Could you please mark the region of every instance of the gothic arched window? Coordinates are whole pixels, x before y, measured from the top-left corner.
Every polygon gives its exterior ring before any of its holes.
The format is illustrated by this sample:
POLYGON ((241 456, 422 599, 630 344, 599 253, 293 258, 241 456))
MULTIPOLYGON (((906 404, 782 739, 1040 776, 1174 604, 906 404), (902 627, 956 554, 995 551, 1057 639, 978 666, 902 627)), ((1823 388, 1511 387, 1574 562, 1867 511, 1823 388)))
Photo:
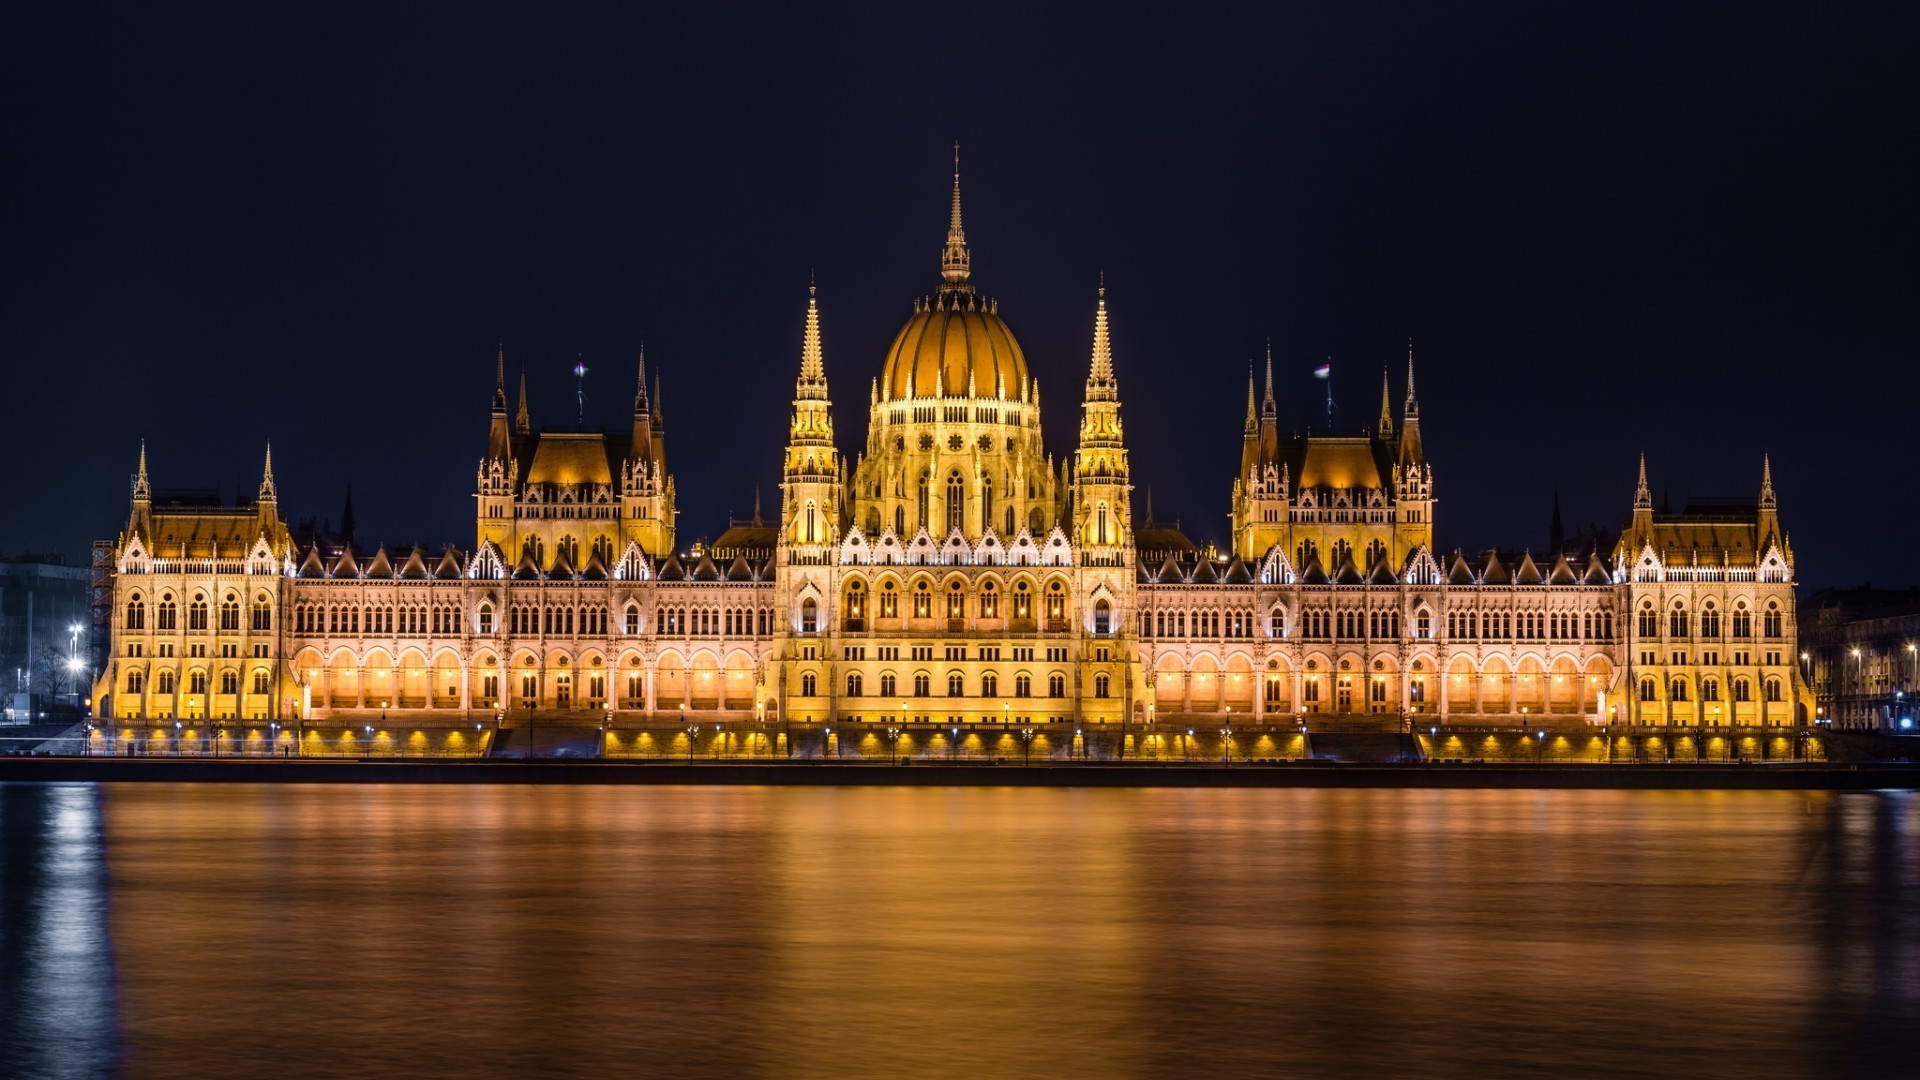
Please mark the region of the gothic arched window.
POLYGON ((964 530, 964 482, 959 472, 955 471, 949 477, 946 488, 946 507, 947 531, 964 530))

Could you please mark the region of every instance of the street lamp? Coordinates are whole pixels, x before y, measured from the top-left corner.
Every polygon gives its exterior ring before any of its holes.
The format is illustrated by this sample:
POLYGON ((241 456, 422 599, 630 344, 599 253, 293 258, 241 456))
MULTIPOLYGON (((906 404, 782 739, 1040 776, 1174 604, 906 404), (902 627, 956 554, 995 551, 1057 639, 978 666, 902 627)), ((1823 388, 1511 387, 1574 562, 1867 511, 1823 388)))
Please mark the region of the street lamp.
POLYGON ((1035 735, 1035 729, 1031 727, 1024 727, 1019 734, 1023 741, 1023 764, 1030 767, 1030 755, 1031 745, 1035 735))
POLYGON ((692 725, 687 727, 688 741, 688 763, 692 764, 694 760, 695 747, 697 740, 697 736, 700 729, 698 725, 692 725))
POLYGON ((1224 753, 1224 761, 1226 765, 1231 766, 1232 736, 1232 731, 1230 727, 1223 727, 1220 732, 1223 741, 1224 753))

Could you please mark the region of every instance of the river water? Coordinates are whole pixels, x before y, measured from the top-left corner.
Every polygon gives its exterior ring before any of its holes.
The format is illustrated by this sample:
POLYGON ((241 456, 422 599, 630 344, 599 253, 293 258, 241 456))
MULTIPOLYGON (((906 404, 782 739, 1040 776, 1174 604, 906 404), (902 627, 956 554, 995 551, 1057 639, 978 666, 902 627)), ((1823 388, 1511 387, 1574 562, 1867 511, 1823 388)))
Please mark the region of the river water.
POLYGON ((1529 1075, 1835 1076, 1920 1073, 1920 810, 1911 794, 1039 789, 0 784, 0 1076, 521 1076, 911 1077, 1529 1075))

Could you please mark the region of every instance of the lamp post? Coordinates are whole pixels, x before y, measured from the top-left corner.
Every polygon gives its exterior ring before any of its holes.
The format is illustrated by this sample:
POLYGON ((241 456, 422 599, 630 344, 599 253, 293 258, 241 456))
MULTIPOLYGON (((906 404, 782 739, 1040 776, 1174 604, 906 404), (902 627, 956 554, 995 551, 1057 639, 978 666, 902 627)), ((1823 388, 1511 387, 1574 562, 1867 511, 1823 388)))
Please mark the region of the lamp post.
POLYGON ((1224 762, 1229 768, 1231 765, 1231 757, 1233 745, 1232 740, 1232 731, 1230 727, 1223 727, 1220 732, 1223 742, 1224 762))
POLYGON ((902 732, 901 728, 889 726, 884 732, 889 742, 889 748, 890 764, 897 764, 898 760, 897 747, 898 741, 902 732))
POLYGON ((1023 766, 1030 766, 1030 754, 1031 746, 1035 733, 1035 729, 1031 727, 1024 727, 1019 733, 1023 743, 1023 766))
POLYGON ((686 728, 688 739, 688 763, 692 764, 694 761, 695 750, 699 729, 699 725, 691 725, 686 728))

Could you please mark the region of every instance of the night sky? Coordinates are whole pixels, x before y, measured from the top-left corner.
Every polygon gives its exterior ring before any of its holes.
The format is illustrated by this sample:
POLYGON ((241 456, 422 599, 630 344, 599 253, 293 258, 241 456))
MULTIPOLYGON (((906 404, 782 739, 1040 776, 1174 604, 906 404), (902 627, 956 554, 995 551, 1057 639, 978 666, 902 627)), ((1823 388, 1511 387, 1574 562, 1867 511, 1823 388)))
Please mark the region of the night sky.
POLYGON ((1271 337, 1284 430, 1316 421, 1323 404, 1312 366, 1332 355, 1335 395, 1352 426, 1373 421, 1384 362, 1401 397, 1406 339, 1415 339, 1425 443, 1435 469, 1441 547, 1543 547, 1556 489, 1569 527, 1624 522, 1644 449, 1656 497, 1753 496, 1767 449, 1804 583, 1909 582, 1909 562, 1888 560, 1920 526, 1920 506, 1903 480, 1916 393, 1920 78, 1912 4, 1842 15, 1831 5, 1524 5, 1316 5, 1256 18, 1194 5, 1139 18, 1111 5, 1070 14, 978 5, 580 16, 249 4, 215 16, 153 4, 116 13, 48 3, 10 14, 6 37, 0 339, 7 379, 0 448, 13 484, 0 552, 83 550, 122 525, 138 439, 146 438, 155 486, 252 490, 270 438, 286 514, 337 518, 349 482, 363 542, 471 544, 473 470, 484 449, 496 340, 529 376, 536 424, 573 423, 575 356, 587 361, 590 423, 627 424, 637 347, 661 374, 684 546, 775 494, 810 272, 816 274, 842 450, 862 446, 868 385, 915 297, 935 289, 956 138, 976 285, 999 300, 1040 381, 1049 446, 1072 449, 1099 272, 1105 271, 1135 483, 1196 539, 1224 541, 1249 363, 1271 337))

